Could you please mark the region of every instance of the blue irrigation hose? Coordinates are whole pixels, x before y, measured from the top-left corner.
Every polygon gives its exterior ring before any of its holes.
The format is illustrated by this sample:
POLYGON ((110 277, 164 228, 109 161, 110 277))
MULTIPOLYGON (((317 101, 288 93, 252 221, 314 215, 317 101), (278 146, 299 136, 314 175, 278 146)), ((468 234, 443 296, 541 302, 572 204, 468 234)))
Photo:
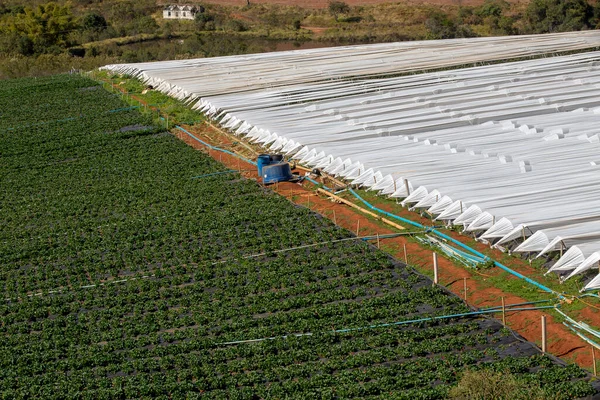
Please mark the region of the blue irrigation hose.
MULTIPOLYGON (((374 210, 390 217, 396 219, 413 226, 425 229, 439 237, 443 238, 468 251, 477 256, 483 258, 485 262, 492 259, 465 244, 437 230, 399 216, 390 213, 373 206, 365 200, 353 190, 349 188, 349 190, 354 196, 368 207, 374 210)), ((557 295, 560 299, 564 299, 564 296, 549 288, 511 269, 496 261, 494 261, 494 265, 507 272, 517 277, 522 279, 544 291, 557 295)))
POLYGON ((326 186, 325 185, 318 182, 307 176, 304 176, 305 179, 317 186, 321 186, 324 189, 331 192, 333 191, 332 189, 326 186))
POLYGON ((251 164, 255 166, 257 165, 257 163, 253 161, 243 157, 233 152, 214 146, 198 138, 183 128, 177 125, 174 127, 185 133, 193 139, 199 142, 213 150, 219 151, 233 156, 243 160, 246 162, 251 164))
POLYGON ((577 331, 575 328, 568 324, 564 322, 563 323, 564 325, 580 337, 580 338, 596 348, 600 349, 600 344, 599 344, 581 333, 582 332, 577 331))
MULTIPOLYGON (((587 294, 583 294, 577 297, 593 297, 600 298, 600 296, 597 294, 589 293, 585 293, 587 294)), ((587 289, 590 290, 595 290, 593 289, 587 289)))

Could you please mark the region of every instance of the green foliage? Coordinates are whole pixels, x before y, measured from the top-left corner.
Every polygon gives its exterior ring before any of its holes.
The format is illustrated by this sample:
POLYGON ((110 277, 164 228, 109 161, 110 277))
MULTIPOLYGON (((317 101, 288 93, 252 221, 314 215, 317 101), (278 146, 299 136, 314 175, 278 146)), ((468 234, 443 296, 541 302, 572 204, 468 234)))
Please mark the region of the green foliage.
POLYGON ((244 32, 248 30, 248 28, 244 22, 240 20, 236 19, 232 19, 228 22, 227 26, 228 30, 230 30, 234 32, 244 32))
POLYGON ((494 17, 498 18, 502 16, 504 12, 510 8, 510 3, 504 0, 485 0, 484 4, 475 10, 475 14, 481 17, 494 17))
POLYGON ((334 17, 337 22, 338 19, 340 14, 346 14, 351 11, 350 10, 350 6, 346 3, 342 1, 333 0, 328 3, 328 9, 330 13, 334 17))
POLYGON ((105 30, 107 27, 107 23, 105 18, 101 14, 95 13, 88 13, 82 18, 81 25, 84 30, 99 31, 105 30))
POLYGON ((62 6, 52 2, 32 8, 30 7, 25 7, 22 13, 18 13, 6 20, 3 30, 19 40, 19 44, 18 48, 20 53, 26 55, 36 53, 40 53, 51 52, 53 48, 65 47, 69 45, 68 39, 69 33, 77 29, 79 25, 76 19, 73 15, 68 5, 62 6))
POLYGON ((448 39, 462 37, 472 37, 476 36, 472 31, 468 25, 457 25, 447 14, 440 12, 433 12, 425 22, 425 26, 428 31, 427 39, 448 39))
POLYGON ((195 17, 195 23, 198 30, 206 30, 210 31, 215 29, 214 20, 214 16, 204 12, 200 13, 197 13, 195 17))
POLYGON ((532 0, 529 4, 526 11, 525 17, 531 32, 538 33, 561 32, 579 30, 594 27, 594 9, 586 0, 532 0))
POLYGON ((449 399, 454 400, 466 399, 473 400, 485 400, 489 399, 502 400, 549 400, 560 397, 556 395, 548 395, 543 391, 538 382, 527 382, 517 379, 514 375, 509 372, 496 372, 484 369, 475 371, 471 370, 465 371, 457 386, 453 388, 449 391, 449 399))

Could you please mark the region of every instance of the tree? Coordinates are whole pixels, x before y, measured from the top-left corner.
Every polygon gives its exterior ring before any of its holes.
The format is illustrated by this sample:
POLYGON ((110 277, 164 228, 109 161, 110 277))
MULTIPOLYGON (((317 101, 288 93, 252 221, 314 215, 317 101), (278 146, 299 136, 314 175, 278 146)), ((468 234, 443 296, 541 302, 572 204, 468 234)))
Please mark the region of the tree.
POLYGON ((215 24, 207 24, 210 22, 214 22, 214 18, 212 15, 202 12, 200 12, 196 14, 195 19, 195 23, 198 30, 211 30, 206 28, 209 26, 213 25, 215 24))
POLYGON ((542 33, 572 31, 579 30, 592 27, 592 20, 594 17, 594 9, 584 0, 532 0, 528 5, 525 16, 531 32, 534 33, 542 33))
POLYGON ((24 12, 16 15, 9 20, 8 24, 8 31, 26 38, 20 40, 24 49, 30 49, 32 45, 36 52, 46 52, 49 48, 54 46, 65 47, 68 45, 67 40, 69 33, 78 28, 78 24, 71 11, 68 5, 61 6, 51 2, 33 8, 25 7, 24 12))
POLYGON ((330 14, 334 16, 335 20, 338 21, 338 18, 340 14, 345 14, 349 12, 350 10, 350 6, 346 3, 342 1, 330 1, 328 7, 330 14))
POLYGON ((83 17, 81 25, 84 30, 97 31, 102 31, 107 28, 107 24, 106 20, 102 15, 95 13, 88 13, 83 17))
POLYGON ((428 30, 428 35, 427 35, 429 39, 447 39, 456 37, 456 26, 452 20, 445 13, 439 12, 435 12, 425 21, 425 25, 428 30))

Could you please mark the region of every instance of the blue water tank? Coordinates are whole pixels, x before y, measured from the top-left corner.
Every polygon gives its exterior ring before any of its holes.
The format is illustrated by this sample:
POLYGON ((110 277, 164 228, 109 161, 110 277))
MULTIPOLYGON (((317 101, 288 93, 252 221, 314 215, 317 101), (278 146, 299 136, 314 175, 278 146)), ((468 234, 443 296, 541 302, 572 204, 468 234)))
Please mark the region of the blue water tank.
POLYGON ((263 167, 262 175, 263 183, 267 184, 279 182, 284 181, 289 181, 292 177, 290 166, 288 163, 283 162, 269 165, 263 167))
POLYGON ((258 175, 262 178, 263 168, 271 163, 271 156, 267 154, 262 154, 258 156, 257 161, 257 165, 258 175))

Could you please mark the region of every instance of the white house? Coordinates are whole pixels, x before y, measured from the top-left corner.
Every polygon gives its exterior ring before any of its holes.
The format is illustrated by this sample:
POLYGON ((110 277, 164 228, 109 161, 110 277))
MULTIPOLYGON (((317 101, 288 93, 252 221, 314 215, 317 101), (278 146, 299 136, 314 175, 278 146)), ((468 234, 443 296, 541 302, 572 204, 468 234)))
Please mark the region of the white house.
POLYGON ((195 17, 198 11, 195 6, 183 5, 168 5, 163 10, 163 19, 186 19, 193 20, 195 17))

